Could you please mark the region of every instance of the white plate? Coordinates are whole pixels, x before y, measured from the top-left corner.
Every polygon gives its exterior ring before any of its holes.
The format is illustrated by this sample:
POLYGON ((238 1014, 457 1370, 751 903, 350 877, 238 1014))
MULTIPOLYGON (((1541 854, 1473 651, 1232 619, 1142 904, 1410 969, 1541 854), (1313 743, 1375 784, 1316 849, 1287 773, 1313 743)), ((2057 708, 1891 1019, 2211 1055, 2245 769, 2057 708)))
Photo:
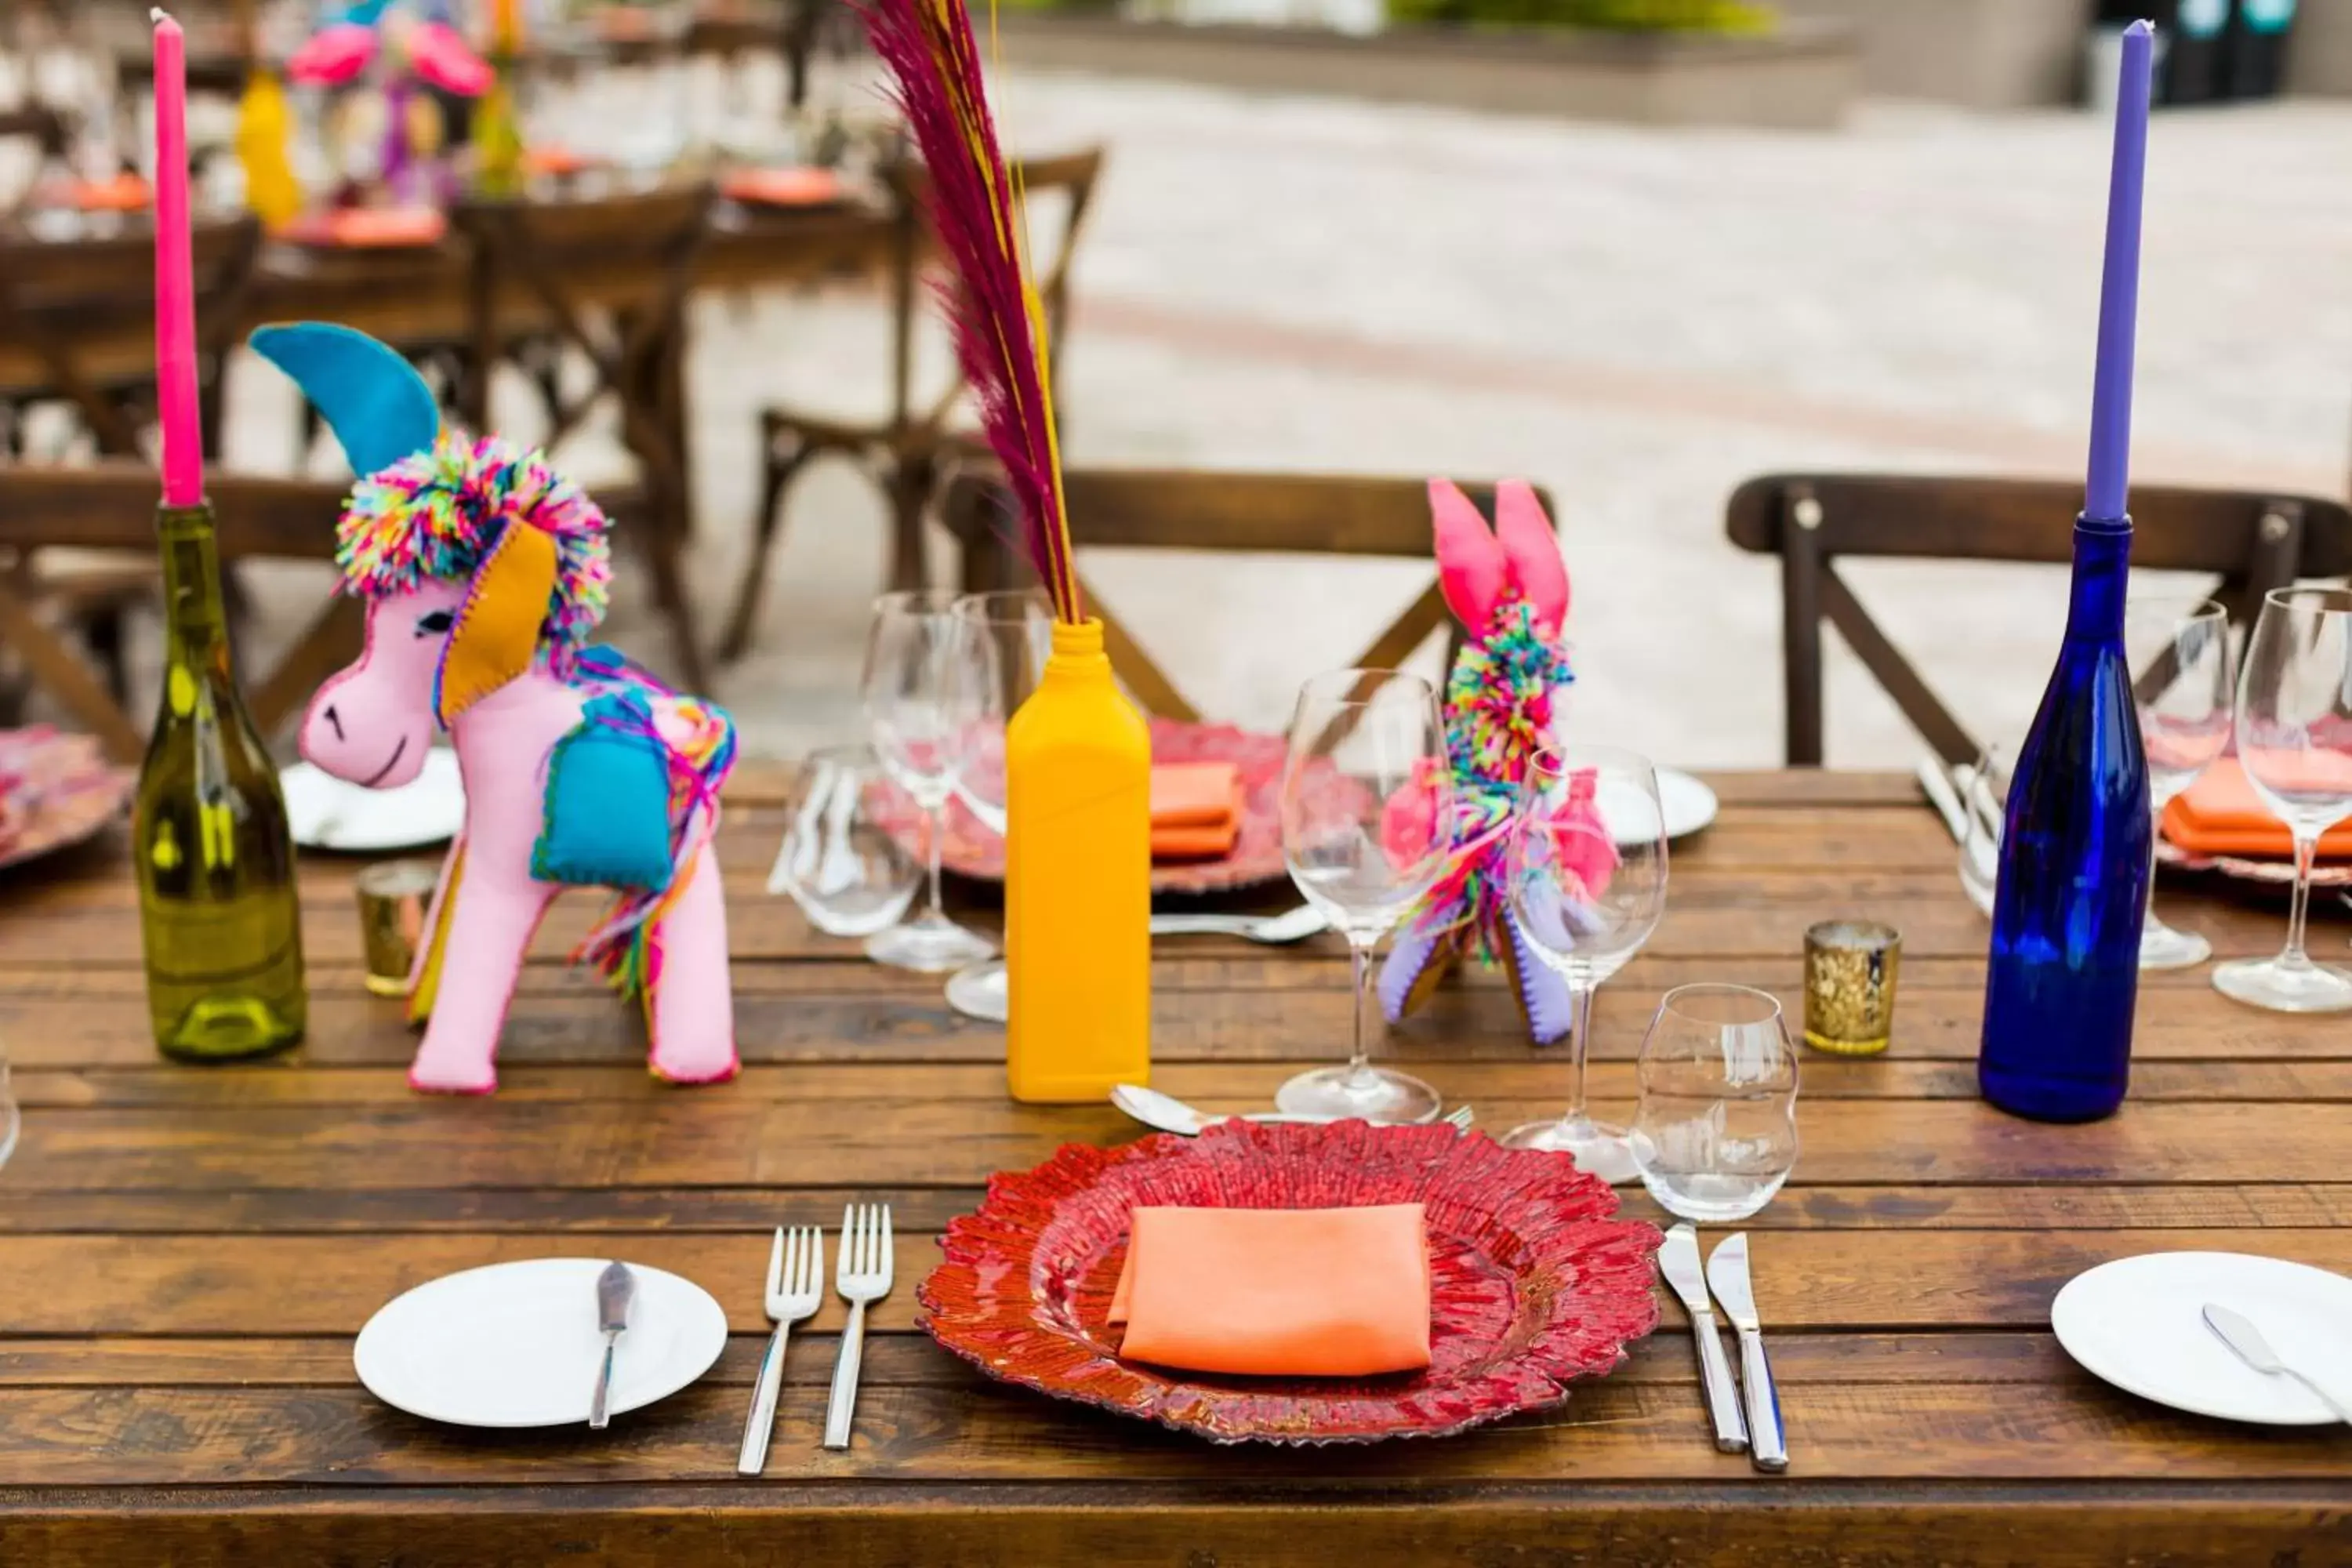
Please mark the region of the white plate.
POLYGON ((2261 1257, 2215 1252, 2170 1252, 2126 1258, 2089 1269, 2063 1287, 2052 1307, 2052 1326, 2064 1350, 2094 1374, 2128 1392, 2191 1413, 2240 1421, 2276 1425, 2317 1425, 2336 1419, 2319 1401, 2287 1377, 2264 1375, 2246 1365, 2201 1319, 2203 1304, 2216 1301, 2252 1321, 2282 1361, 2352 1399, 2352 1279, 2308 1266, 2261 1257))
POLYGON ((465 817, 465 795, 457 755, 446 748, 431 750, 416 780, 397 789, 373 790, 332 777, 306 762, 294 764, 280 773, 294 842, 304 847, 367 853, 411 849, 447 841, 460 830, 465 817))
MULTIPOLYGON (((1660 808, 1668 838, 1680 839, 1704 829, 1715 820, 1719 804, 1712 788, 1697 778, 1679 770, 1661 767, 1656 770, 1660 808)), ((1654 819, 1638 790, 1604 780, 1601 787, 1600 808, 1621 845, 1640 842, 1654 819)))
MULTIPOLYGON (((585 1423, 603 1351, 594 1286, 607 1258, 548 1258, 494 1265, 445 1276, 406 1291, 380 1309, 357 1336, 353 1361, 362 1384, 386 1404, 427 1419, 471 1426, 510 1429, 585 1423)), ((632 1264, 637 1285, 627 1330, 619 1340, 609 1407, 615 1415, 666 1398, 704 1375, 723 1350, 729 1331, 723 1310, 707 1290, 672 1273, 632 1264)))

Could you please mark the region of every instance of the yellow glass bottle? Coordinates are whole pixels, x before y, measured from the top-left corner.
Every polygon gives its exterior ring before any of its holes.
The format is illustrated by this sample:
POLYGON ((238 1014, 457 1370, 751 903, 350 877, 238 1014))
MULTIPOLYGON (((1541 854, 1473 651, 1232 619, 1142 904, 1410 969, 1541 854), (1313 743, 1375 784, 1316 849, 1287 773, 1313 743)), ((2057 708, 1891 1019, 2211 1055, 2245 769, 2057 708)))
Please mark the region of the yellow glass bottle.
POLYGON ((165 652, 163 697, 135 793, 133 835, 143 952, 152 1021, 159 1048, 168 1056, 199 1061, 250 1057, 281 1049, 303 1037, 306 998, 293 847, 278 773, 237 690, 232 668, 211 513, 201 505, 159 511, 165 591, 165 652))
POLYGON ((1148 1082, 1150 1020, 1150 750, 1148 725, 1113 679, 1099 621, 1054 625, 1052 652, 1034 691, 1013 716, 1007 730, 1006 960, 1009 984, 1008 1078, 1012 1097, 1028 1102, 1097 1102, 1118 1082, 1148 1082))

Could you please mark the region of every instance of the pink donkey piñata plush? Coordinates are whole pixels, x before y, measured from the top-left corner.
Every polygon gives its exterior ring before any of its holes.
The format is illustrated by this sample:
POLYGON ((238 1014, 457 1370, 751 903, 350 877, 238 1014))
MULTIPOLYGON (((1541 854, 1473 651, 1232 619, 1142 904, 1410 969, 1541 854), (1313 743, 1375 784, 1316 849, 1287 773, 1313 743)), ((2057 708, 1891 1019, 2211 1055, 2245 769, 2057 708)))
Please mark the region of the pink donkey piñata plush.
POLYGON ((366 601, 366 637, 360 660, 323 683, 302 721, 301 754, 331 775, 372 787, 395 787, 417 777, 437 730, 452 734, 467 793, 467 820, 445 863, 412 984, 408 1016, 427 1025, 408 1078, 418 1090, 481 1094, 496 1089, 495 1051, 526 951, 548 905, 564 886, 606 885, 617 895, 608 916, 573 955, 597 964, 622 995, 641 1000, 651 1037, 650 1069, 674 1083, 719 1082, 738 1071, 719 868, 710 846, 735 743, 732 721, 715 705, 671 692, 608 649, 584 646, 604 612, 611 563, 604 513, 538 453, 444 430, 431 391, 399 354, 368 336, 339 326, 303 324, 258 330, 253 346, 293 377, 329 421, 360 478, 337 528, 343 591, 366 601))
POLYGON ((1569 989, 1542 954, 1573 951, 1583 912, 1608 884, 1618 856, 1600 816, 1591 778, 1574 779, 1550 820, 1532 823, 1520 816, 1522 785, 1538 752, 1558 744, 1556 698, 1572 679, 1562 633, 1571 595, 1555 530, 1531 486, 1514 480, 1496 486, 1494 530, 1458 487, 1432 480, 1433 548, 1444 598, 1468 635, 1451 669, 1444 698, 1451 820, 1439 824, 1435 790, 1400 790, 1384 812, 1383 835, 1408 857, 1440 831, 1451 838, 1446 869, 1407 921, 1384 963, 1377 987, 1388 1017, 1400 1020, 1467 955, 1502 965, 1537 1045, 1554 1044, 1571 1026, 1569 989), (1512 856, 1532 843, 1550 863, 1549 875, 1527 879, 1513 897, 1512 856))

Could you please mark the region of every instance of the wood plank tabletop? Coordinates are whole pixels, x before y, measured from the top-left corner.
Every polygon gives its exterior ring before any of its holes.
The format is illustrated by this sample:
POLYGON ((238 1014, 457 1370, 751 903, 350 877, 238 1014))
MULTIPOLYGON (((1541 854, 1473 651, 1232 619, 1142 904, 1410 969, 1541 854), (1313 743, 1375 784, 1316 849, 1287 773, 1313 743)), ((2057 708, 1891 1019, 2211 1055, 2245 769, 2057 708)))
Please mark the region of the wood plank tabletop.
MULTIPOLYGON (((974 1206, 989 1173, 1137 1132, 1108 1107, 1020 1107, 1003 1094, 1001 1033, 948 1011, 935 982, 875 968, 761 889, 782 821, 782 771, 746 765, 723 832, 744 1075, 724 1088, 669 1089, 649 1080, 635 1020, 560 957, 592 912, 586 898, 558 906, 512 1010, 495 1100, 422 1099, 402 1082, 415 1037, 361 987, 352 860, 307 858, 302 890, 313 1002, 308 1045, 269 1064, 200 1069, 161 1062, 147 1037, 131 889, 120 839, 0 877, 0 1033, 25 1110, 21 1145, 0 1176, 0 1563, 549 1562, 560 1556, 663 1563, 2352 1563, 2352 1441, 2340 1432, 2249 1429, 2174 1414, 2100 1384, 2064 1358, 2046 1329, 2058 1286, 2092 1263, 2151 1249, 2232 1248, 2352 1271, 2352 1026, 2248 1011, 2216 995, 2201 970, 2147 978, 2127 1106, 2093 1126, 2045 1127, 1994 1112, 1973 1091, 1985 926, 1958 889, 1952 846, 1907 779, 1814 773, 1719 776, 1721 819, 1675 852, 1670 912, 1649 949, 1601 993, 1594 1091, 1602 1112, 1627 1109, 1639 1035, 1662 989, 1702 977, 1768 986, 1796 1012, 1804 926, 1837 915, 1890 920, 1906 945, 1894 1047, 1882 1060, 1805 1059, 1796 1176, 1748 1226, 1794 1459, 1780 1479, 1712 1449, 1679 1310, 1611 1377, 1579 1386, 1567 1405, 1451 1439, 1320 1451, 1234 1451, 990 1384, 919 1334, 912 1297, 948 1219, 974 1206), (713 1374, 609 1433, 460 1434, 383 1408, 355 1384, 352 1336, 383 1300, 440 1273, 504 1258, 614 1254, 688 1275, 719 1297, 734 1336, 713 1374), (837 1222, 844 1200, 866 1194, 897 1205, 898 1289, 877 1310, 852 1449, 816 1446, 843 1306, 832 1300, 792 1349, 768 1476, 740 1482, 732 1463, 764 1330, 758 1292, 772 1225, 837 1222)), ((1209 940, 1161 946, 1155 966, 1155 1083, 1213 1108, 1260 1106, 1289 1072, 1341 1056, 1349 1010, 1344 951, 1327 938, 1285 952, 1209 940)), ((1566 1057, 1528 1047, 1500 985, 1483 976, 1452 987, 1385 1047, 1495 1129, 1558 1110, 1566 1057)), ((2283 908, 2168 882, 2163 912, 2231 957, 2276 947, 2283 908)), ((1627 1212, 1664 1218, 1636 1187, 1627 1212)))

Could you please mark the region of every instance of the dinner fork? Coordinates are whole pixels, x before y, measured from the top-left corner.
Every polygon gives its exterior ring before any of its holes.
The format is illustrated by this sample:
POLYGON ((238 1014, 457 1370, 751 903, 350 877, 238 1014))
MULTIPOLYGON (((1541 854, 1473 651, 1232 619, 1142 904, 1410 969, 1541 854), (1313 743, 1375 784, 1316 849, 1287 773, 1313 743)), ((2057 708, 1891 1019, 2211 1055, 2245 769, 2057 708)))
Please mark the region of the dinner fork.
POLYGON ((763 1309, 775 1325, 759 1371, 753 1401, 739 1453, 738 1474, 757 1475, 764 1468, 779 1393, 790 1324, 814 1315, 823 1300, 823 1257, 821 1229, 815 1226, 795 1227, 789 1231, 780 1226, 775 1230, 766 1278, 763 1309))
POLYGON ((832 1385, 823 1447, 828 1449, 848 1448, 861 1363, 866 1306, 888 1295, 893 1280, 893 1249, 890 1210, 887 1205, 851 1205, 845 1208, 835 1280, 835 1290, 851 1304, 850 1315, 842 1338, 832 1385))

